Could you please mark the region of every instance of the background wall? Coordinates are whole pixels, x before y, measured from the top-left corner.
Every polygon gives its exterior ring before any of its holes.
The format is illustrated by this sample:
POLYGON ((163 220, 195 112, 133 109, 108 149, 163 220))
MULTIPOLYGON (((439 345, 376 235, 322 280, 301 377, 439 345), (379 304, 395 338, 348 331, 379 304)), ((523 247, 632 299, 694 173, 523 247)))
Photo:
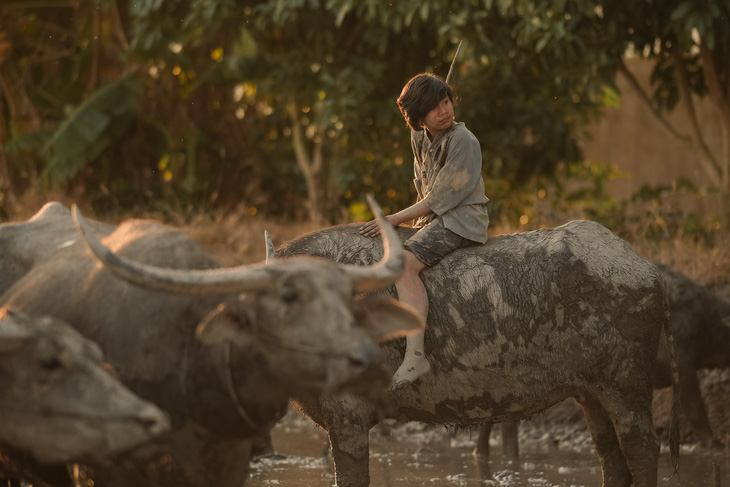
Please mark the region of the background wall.
MULTIPOLYGON (((679 140, 660 123, 634 88, 622 76, 618 76, 617 84, 621 92, 620 108, 606 108, 605 116, 601 121, 590 128, 590 139, 583 144, 586 159, 614 164, 622 171, 630 173, 630 178, 612 181, 607 188, 612 196, 622 199, 628 198, 643 185, 671 185, 680 178, 687 178, 700 188, 704 189, 719 182, 710 181, 697 160, 697 155, 689 144, 679 140)), ((720 198, 717 194, 685 195, 668 196, 666 203, 670 205, 683 205, 686 210, 708 215, 720 212, 720 198)), ((710 136, 706 142, 718 154, 721 142, 713 106, 706 100, 695 99, 699 122, 710 136)), ((647 91, 653 63, 641 59, 629 59, 626 64, 647 91)), ((677 107, 668 119, 679 133, 689 134, 689 123, 677 107)))

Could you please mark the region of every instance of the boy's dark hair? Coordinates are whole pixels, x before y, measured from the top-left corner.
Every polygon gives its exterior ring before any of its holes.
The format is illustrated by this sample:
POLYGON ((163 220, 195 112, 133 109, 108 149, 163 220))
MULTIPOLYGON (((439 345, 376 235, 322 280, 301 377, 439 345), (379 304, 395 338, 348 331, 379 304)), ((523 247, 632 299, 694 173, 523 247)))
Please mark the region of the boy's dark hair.
POLYGON ((453 104, 453 94, 451 88, 443 79, 436 75, 429 73, 421 73, 410 79, 404 87, 397 101, 400 110, 406 122, 412 130, 417 131, 422 130, 422 121, 429 112, 438 106, 439 102, 447 96, 453 104))

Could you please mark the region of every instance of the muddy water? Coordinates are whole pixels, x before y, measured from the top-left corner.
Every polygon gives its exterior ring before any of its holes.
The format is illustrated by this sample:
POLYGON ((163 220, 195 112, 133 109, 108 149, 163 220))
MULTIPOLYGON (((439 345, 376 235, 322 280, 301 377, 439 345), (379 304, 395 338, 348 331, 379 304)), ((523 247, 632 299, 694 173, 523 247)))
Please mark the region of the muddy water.
MULTIPOLYGON (((555 425, 535 424, 528 421, 520 424, 520 459, 513 462, 504 460, 501 450, 499 430, 494 431, 490 440, 492 454, 486 458, 473 456, 477 432, 448 432, 442 427, 431 427, 416 423, 387 422, 372 431, 370 441, 370 465, 371 487, 457 486, 463 487, 488 486, 544 487, 555 486, 601 486, 601 474, 598 460, 593 451, 589 434, 581 421, 555 425)), ((325 456, 326 435, 307 420, 290 413, 273 431, 274 448, 283 456, 258 460, 253 463, 248 487, 268 487, 274 485, 290 487, 334 487, 334 472, 331 456, 325 456)), ((660 486, 703 487, 730 486, 730 456, 725 452, 709 452, 683 445, 680 461, 680 477, 658 482, 660 486)), ((663 446, 660 461, 660 480, 672 475, 668 451, 663 446)))

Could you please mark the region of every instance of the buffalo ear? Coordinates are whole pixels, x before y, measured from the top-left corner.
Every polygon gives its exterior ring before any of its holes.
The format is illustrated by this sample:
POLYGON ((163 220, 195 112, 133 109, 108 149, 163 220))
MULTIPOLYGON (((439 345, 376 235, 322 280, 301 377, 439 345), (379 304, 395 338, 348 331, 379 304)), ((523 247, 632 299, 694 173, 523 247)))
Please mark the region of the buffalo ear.
POLYGON ((401 303, 390 297, 379 295, 367 295, 356 300, 354 306, 354 315, 359 325, 366 330, 375 341, 380 342, 399 337, 421 332, 424 328, 423 318, 411 307, 401 303))
POLYGON ((196 338, 205 344, 210 345, 227 341, 232 343, 237 346, 244 348, 249 346, 255 339, 254 334, 243 306, 239 306, 227 304, 221 304, 204 319, 196 328, 196 338))

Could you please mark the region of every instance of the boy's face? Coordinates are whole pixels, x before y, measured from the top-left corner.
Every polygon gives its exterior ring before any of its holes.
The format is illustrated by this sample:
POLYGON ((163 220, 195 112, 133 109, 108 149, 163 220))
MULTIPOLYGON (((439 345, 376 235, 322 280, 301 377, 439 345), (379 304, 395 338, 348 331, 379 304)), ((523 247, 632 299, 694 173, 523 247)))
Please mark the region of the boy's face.
POLYGON ((440 132, 447 129, 451 126, 454 116, 453 104, 452 103, 448 96, 439 101, 441 102, 425 116, 422 123, 427 129, 432 137, 434 137, 440 132))

